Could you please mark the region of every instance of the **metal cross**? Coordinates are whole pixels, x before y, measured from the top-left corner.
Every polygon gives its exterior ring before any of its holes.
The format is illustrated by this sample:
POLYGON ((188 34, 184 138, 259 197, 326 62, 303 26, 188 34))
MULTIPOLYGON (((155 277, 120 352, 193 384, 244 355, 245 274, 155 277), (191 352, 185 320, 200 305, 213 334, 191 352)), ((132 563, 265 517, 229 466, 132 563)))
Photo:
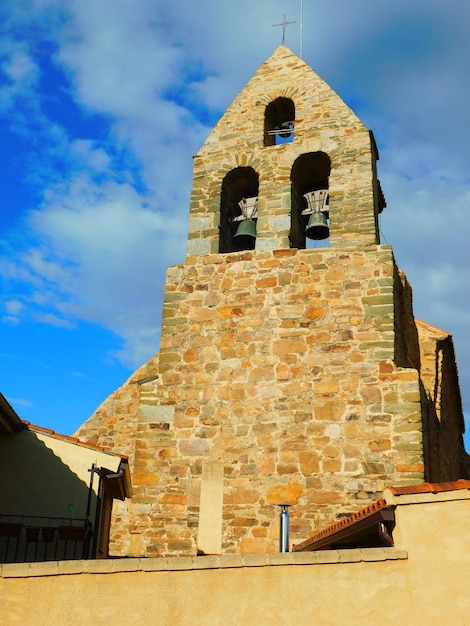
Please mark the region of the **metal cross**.
POLYGON ((286 26, 292 24, 297 23, 297 21, 288 21, 286 20, 286 16, 284 13, 283 17, 283 21, 281 23, 272 25, 273 27, 282 26, 283 28, 282 40, 282 44, 284 45, 285 39, 285 34, 286 26))

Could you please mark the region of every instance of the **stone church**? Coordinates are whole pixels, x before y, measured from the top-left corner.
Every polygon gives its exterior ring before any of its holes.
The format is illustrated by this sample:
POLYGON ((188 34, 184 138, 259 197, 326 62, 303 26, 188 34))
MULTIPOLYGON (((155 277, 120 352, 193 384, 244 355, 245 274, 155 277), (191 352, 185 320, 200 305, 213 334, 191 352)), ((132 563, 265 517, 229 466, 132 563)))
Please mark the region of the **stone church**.
POLYGON ((353 513, 376 501, 389 484, 397 487, 469 477, 469 465, 462 438, 464 423, 452 336, 413 317, 411 287, 396 264, 391 246, 380 244, 378 219, 386 204, 377 173, 378 150, 372 134, 341 99, 303 60, 281 45, 261 67, 233 101, 195 157, 186 261, 167 270, 159 352, 137 371, 97 409, 76 433, 81 439, 130 457, 134 497, 114 508, 109 553, 118 556, 167 556, 277 552, 280 505, 289 505, 291 543, 299 543, 344 515, 353 513))

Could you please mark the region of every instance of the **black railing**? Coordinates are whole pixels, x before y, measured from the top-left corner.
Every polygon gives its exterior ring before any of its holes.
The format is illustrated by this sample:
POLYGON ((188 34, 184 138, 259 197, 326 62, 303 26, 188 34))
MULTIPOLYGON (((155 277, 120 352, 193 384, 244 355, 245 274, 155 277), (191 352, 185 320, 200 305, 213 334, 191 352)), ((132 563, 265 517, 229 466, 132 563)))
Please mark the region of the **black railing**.
POLYGON ((52 517, 23 516, 15 515, 0 515, 0 563, 80 559, 91 558, 90 551, 92 532, 92 526, 88 519, 76 519, 52 517))

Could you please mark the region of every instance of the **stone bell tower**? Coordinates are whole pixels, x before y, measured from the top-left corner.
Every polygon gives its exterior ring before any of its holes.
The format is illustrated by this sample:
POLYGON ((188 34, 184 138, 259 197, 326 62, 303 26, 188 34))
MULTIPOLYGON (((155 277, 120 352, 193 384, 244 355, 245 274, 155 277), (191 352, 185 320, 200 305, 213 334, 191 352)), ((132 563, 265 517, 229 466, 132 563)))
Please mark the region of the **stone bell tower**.
POLYGON ((461 476, 463 420, 451 336, 413 320, 410 289, 404 275, 397 269, 390 246, 379 245, 378 216, 386 204, 376 174, 377 149, 372 135, 338 95, 290 50, 282 45, 260 68, 234 100, 195 157, 189 224, 188 254, 184 263, 167 270, 160 351, 97 410, 78 435, 132 457, 134 497, 128 507, 115 510, 111 547, 115 554, 155 556, 277 551, 279 505, 290 504, 291 542, 302 541, 312 532, 334 522, 338 513, 353 512, 378 498, 386 485, 407 485, 429 480, 452 480, 461 476), (433 345, 442 347, 439 377, 434 366, 433 345), (439 393, 439 410, 436 406, 436 390, 446 385, 452 393, 439 393), (446 450, 439 442, 445 425, 446 450))

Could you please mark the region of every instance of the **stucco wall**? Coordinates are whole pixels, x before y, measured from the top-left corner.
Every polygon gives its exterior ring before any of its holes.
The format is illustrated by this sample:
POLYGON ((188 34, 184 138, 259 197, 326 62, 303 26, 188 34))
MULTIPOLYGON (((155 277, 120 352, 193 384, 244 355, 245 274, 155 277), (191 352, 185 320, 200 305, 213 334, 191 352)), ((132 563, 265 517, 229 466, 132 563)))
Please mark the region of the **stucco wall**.
MULTIPOLYGON (((42 576, 35 578, 0 578, 0 599, 2 606, 2 623, 41 626, 53 623, 70 624, 74 626, 94 624, 132 624, 168 626, 219 626, 237 625, 257 626, 279 623, 288 625, 307 624, 373 623, 380 613, 380 623, 390 623, 404 614, 403 607, 396 597, 406 595, 406 561, 396 560, 374 562, 371 554, 372 562, 338 563, 327 565, 285 565, 157 572, 145 571, 108 574, 72 574, 61 576, 42 576), (392 619, 384 622, 384 613, 392 619)), ((290 560, 291 555, 281 555, 284 562, 290 560)))
POLYGON ((468 581, 470 577, 470 538, 467 531, 470 502, 466 490, 452 493, 395 498, 397 524, 394 532, 395 548, 330 551, 321 552, 171 559, 144 559, 4 565, 0 570, 0 604, 2 608, 2 623, 40 626, 55 623, 76 625, 105 623, 174 626, 270 625, 274 623, 334 625, 344 623, 361 626, 375 623, 405 626, 455 624, 468 624, 470 612, 468 581))
MULTIPOLYGON (((0 438, 0 513, 17 515, 36 516, 69 517, 84 518, 86 514, 90 481, 90 469, 93 463, 98 467, 103 467, 115 472, 119 465, 121 458, 95 449, 85 447, 51 436, 46 433, 26 429, 7 437, 0 438)), ((99 480, 96 476, 93 482, 90 515, 94 518, 99 480)))

